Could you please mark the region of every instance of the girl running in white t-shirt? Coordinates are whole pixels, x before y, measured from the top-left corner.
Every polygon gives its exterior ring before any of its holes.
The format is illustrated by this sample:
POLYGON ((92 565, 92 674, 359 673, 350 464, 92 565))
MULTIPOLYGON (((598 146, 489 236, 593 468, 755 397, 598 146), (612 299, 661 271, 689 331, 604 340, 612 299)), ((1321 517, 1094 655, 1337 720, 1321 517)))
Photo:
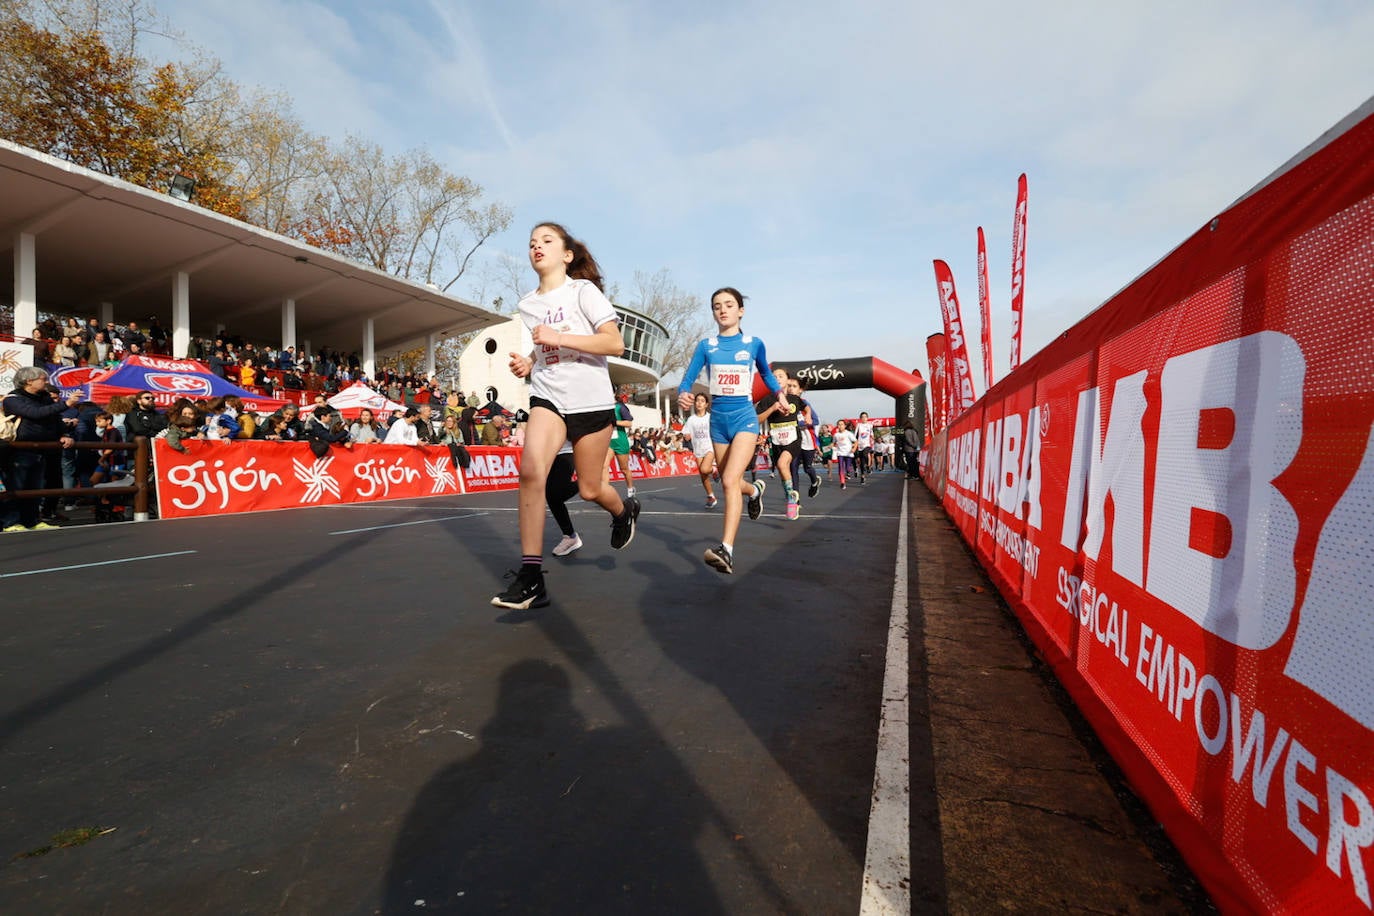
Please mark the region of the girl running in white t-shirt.
POLYGON ((611 547, 621 549, 633 539, 640 503, 632 496, 623 500, 601 475, 613 428, 614 398, 606 359, 625 350, 614 308, 602 292, 600 269, 586 247, 555 222, 535 226, 529 241, 529 260, 539 279, 538 289, 521 298, 517 311, 532 337, 534 348, 528 355, 511 352, 510 368, 514 376, 531 379, 531 403, 520 467, 519 527, 522 556, 520 570, 509 573, 513 584, 492 599, 492 605, 521 609, 549 604, 542 566, 546 482, 554 459, 565 440, 571 440, 580 496, 601 505, 612 517, 611 547))
POLYGON ((710 509, 717 505, 717 499, 713 491, 712 480, 713 473, 716 468, 710 434, 709 396, 705 393, 699 392, 693 396, 693 414, 684 421, 682 431, 684 438, 688 439, 695 458, 703 487, 707 495, 705 508, 710 509))
POLYGON ((847 477, 854 475, 854 454, 857 440, 854 434, 847 429, 846 421, 840 420, 836 425, 833 435, 833 446, 838 467, 840 484, 842 490, 846 488, 847 477))
POLYGON ((853 430, 856 440, 856 449, 855 454, 859 479, 861 484, 865 483, 866 476, 872 472, 874 438, 873 425, 867 412, 861 412, 853 430))

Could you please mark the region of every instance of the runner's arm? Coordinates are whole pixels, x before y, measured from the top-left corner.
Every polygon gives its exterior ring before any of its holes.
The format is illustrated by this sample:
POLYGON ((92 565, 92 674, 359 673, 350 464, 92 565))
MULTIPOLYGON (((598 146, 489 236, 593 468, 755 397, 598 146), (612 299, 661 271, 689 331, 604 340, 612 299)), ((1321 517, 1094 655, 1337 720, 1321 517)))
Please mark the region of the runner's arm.
POLYGON ((690 362, 679 386, 679 409, 688 410, 692 405, 691 387, 705 367, 706 355, 705 340, 698 342, 690 362))

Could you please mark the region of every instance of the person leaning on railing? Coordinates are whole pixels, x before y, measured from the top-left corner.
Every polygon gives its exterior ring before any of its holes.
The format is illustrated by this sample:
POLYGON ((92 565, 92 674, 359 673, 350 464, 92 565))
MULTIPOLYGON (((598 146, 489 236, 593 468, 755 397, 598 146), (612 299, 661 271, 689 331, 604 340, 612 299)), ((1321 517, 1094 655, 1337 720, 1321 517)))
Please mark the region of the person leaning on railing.
POLYGON ((299 417, 299 407, 294 404, 287 404, 267 418, 267 421, 257 426, 256 438, 265 439, 297 440, 303 438, 304 430, 299 417))
MULTIPOLYGON (((66 430, 62 414, 82 401, 75 393, 64 402, 55 400, 48 391, 48 372, 38 367, 22 367, 14 373, 14 390, 2 400, 5 414, 21 417, 16 433, 15 442, 60 442, 64 448, 70 448, 75 440, 66 430)), ((11 449, 10 470, 5 485, 8 490, 30 490, 47 488, 54 477, 60 479, 60 454, 51 450, 11 449)), ((0 511, 5 513, 3 530, 7 532, 52 528, 40 519, 40 497, 16 498, 0 511)))
POLYGON ((434 444, 449 446, 467 445, 459 424, 457 415, 452 414, 446 414, 434 444))
POLYGON ((127 438, 131 440, 141 436, 151 438, 155 437, 170 424, 168 416, 156 410, 155 398, 152 392, 144 390, 137 393, 133 406, 124 416, 124 429, 127 438))
POLYGON ((305 438, 316 458, 324 458, 328 453, 331 445, 340 445, 351 450, 352 442, 348 430, 343 427, 335 408, 327 404, 315 410, 303 426, 305 438))
POLYGON ((504 439, 502 432, 506 424, 505 417, 499 413, 493 415, 486 425, 481 429, 481 444, 485 446, 500 446, 504 444, 504 439))
POLYGON ((351 440, 355 443, 380 442, 386 433, 386 429, 377 422, 371 409, 367 408, 362 408, 356 421, 351 425, 349 430, 351 440))
POLYGON ((188 402, 173 408, 171 421, 167 428, 165 438, 169 447, 183 453, 189 453, 182 443, 188 439, 205 439, 204 418, 194 404, 188 402))
POLYGON ((250 439, 255 437, 257 425, 257 419, 252 411, 247 410, 242 399, 235 395, 229 395, 216 400, 222 401, 222 407, 221 412, 229 415, 239 427, 233 438, 238 439, 250 439))

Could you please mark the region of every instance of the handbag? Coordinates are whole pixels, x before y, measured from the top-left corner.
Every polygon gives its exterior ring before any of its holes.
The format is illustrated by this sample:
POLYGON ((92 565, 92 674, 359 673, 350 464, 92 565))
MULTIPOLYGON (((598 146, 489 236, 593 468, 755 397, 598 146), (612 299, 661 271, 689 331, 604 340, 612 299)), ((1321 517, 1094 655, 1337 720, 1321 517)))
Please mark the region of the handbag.
POLYGON ((464 470, 468 469, 471 463, 471 457, 465 446, 461 444, 449 444, 451 459, 455 466, 464 470))
POLYGON ((0 406, 0 441, 7 442, 11 442, 16 440, 19 426, 21 419, 18 415, 11 415, 7 413, 0 406))

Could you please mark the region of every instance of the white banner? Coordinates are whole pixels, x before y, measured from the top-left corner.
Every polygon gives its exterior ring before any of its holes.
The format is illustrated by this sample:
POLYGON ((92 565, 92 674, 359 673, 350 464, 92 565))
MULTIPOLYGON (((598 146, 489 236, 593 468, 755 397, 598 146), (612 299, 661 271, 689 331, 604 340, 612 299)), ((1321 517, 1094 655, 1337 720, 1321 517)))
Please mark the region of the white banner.
POLYGON ((32 345, 12 342, 0 342, 0 396, 7 395, 14 387, 14 373, 21 368, 33 365, 33 350, 32 345))

